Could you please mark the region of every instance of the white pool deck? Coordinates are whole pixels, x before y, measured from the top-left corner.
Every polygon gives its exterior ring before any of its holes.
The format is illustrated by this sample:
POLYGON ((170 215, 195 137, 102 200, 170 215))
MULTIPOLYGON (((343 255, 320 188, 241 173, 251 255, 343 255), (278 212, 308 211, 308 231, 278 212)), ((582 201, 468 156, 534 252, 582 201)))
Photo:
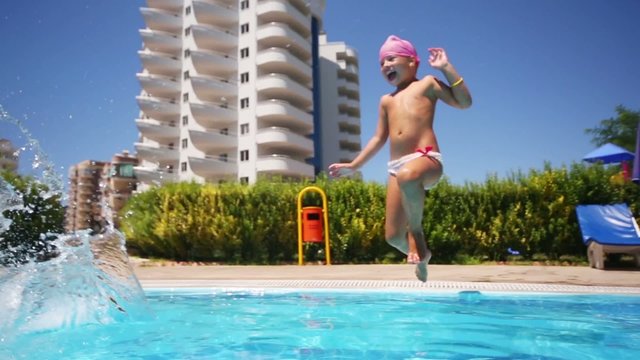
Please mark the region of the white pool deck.
POLYGON ((429 282, 423 283, 415 279, 412 265, 307 265, 301 266, 291 265, 269 266, 203 266, 187 265, 151 266, 138 263, 134 265, 135 273, 144 288, 273 288, 306 289, 387 289, 426 291, 480 291, 519 292, 586 293, 617 294, 629 294, 640 295, 640 269, 634 268, 598 270, 585 267, 563 266, 476 265, 429 265, 429 282))

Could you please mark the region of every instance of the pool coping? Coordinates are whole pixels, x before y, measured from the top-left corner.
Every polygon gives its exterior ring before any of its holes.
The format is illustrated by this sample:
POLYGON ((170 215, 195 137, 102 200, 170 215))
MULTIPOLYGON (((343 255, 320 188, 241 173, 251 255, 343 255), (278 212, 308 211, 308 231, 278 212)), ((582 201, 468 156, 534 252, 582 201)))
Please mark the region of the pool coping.
POLYGON ((368 289, 440 292, 454 291, 517 292, 595 294, 619 294, 640 295, 640 287, 573 285, 563 284, 525 283, 473 282, 443 281, 431 281, 424 283, 413 280, 304 280, 297 279, 293 280, 215 280, 194 279, 190 280, 140 280, 141 285, 145 289, 203 288, 248 289, 328 289, 357 290, 368 289))

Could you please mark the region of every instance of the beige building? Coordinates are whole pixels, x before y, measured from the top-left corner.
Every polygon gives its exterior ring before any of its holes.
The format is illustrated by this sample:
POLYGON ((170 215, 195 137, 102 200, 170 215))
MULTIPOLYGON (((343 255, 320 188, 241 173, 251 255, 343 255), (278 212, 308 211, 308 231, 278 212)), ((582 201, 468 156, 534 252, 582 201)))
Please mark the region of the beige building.
POLYGON ((16 150, 13 146, 10 140, 6 139, 0 138, 0 170, 16 171, 18 167, 18 157, 16 154, 16 150))
POLYGON ((115 228, 119 228, 120 222, 120 218, 119 213, 138 186, 133 169, 138 163, 138 159, 130 155, 128 151, 123 151, 122 153, 114 155, 111 160, 103 169, 102 181, 104 185, 102 191, 102 193, 111 215, 105 214, 107 218, 112 217, 115 228))
POLYGON ((69 191, 68 204, 65 219, 65 231, 72 232, 79 230, 92 228, 97 230, 101 227, 102 219, 102 198, 100 188, 100 184, 104 167, 107 163, 99 161, 86 160, 73 166, 69 169, 69 191))
POLYGON ((69 196, 65 222, 65 231, 70 232, 86 229, 101 230, 111 218, 115 227, 119 228, 119 220, 118 213, 136 188, 136 181, 133 170, 139 161, 124 150, 122 154, 115 154, 110 162, 86 160, 71 167, 69 171, 69 196))
POLYGON ((134 170, 143 190, 152 185, 175 181, 221 182, 230 181, 253 183, 260 177, 279 176, 295 180, 312 178, 332 162, 352 160, 360 150, 359 87, 357 53, 344 43, 328 43, 322 28, 322 18, 325 6, 325 0, 147 0, 147 6, 140 9, 147 27, 139 31, 144 45, 139 52, 143 69, 137 74, 142 90, 137 99, 141 112, 136 122, 140 135, 135 146, 140 163, 134 170))

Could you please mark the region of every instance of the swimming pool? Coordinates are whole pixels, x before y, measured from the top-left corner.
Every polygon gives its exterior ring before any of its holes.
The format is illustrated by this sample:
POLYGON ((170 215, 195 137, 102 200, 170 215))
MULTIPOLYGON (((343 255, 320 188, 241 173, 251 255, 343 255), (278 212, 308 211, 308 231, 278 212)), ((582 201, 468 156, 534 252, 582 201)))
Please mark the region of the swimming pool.
POLYGON ((389 290, 281 289, 193 289, 146 289, 147 301, 154 314, 146 321, 133 321, 102 325, 85 325, 62 330, 47 331, 3 340, 8 347, 0 351, 0 357, 12 359, 514 359, 617 359, 640 358, 640 297, 631 295, 578 295, 463 291, 442 292, 389 290))

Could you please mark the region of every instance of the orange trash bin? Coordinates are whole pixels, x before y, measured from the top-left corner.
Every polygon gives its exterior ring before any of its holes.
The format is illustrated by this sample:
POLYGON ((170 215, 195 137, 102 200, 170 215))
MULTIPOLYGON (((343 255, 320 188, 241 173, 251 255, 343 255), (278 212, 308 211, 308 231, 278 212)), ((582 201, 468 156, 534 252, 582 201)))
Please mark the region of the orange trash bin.
POLYGON ((323 232, 323 207, 310 206, 302 208, 302 240, 305 242, 311 242, 315 243, 324 241, 323 232))

